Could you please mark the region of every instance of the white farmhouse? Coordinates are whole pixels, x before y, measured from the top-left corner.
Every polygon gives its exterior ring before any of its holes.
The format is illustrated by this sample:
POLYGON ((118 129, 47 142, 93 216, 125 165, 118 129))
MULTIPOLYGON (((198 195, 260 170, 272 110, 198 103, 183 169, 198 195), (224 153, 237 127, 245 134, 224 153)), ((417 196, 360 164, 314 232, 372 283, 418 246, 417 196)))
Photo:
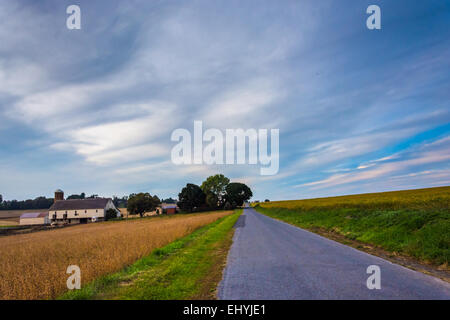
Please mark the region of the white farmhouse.
MULTIPOLYGON (((117 217, 120 217, 120 211, 113 205, 112 199, 108 198, 77 199, 63 200, 57 200, 56 196, 55 201, 49 210, 49 218, 51 222, 69 224, 83 223, 101 221, 105 219, 105 213, 111 208, 117 212, 117 217)), ((62 191, 58 190, 56 191, 60 192, 62 191)))

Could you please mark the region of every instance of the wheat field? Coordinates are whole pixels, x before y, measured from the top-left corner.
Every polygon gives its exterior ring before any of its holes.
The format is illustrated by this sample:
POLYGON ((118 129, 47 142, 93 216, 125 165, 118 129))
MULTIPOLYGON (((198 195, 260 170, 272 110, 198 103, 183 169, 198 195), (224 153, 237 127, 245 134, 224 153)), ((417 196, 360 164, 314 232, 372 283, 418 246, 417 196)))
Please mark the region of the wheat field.
POLYGON ((301 209, 301 210, 337 208, 354 208, 367 209, 390 210, 396 210, 406 208, 412 210, 425 210, 429 211, 446 209, 444 210, 450 210, 450 186, 442 187, 386 192, 361 194, 333 197, 298 200, 275 201, 264 203, 259 203, 259 207, 270 208, 301 209))
POLYGON ((68 265, 76 265, 80 267, 82 285, 100 276, 120 270, 126 266, 147 255, 152 251, 190 233, 200 227, 213 222, 220 218, 232 213, 232 211, 222 211, 218 212, 180 215, 112 222, 96 223, 28 234, 0 237, 0 299, 51 299, 57 297, 66 291, 66 282, 69 275, 65 273, 68 265))

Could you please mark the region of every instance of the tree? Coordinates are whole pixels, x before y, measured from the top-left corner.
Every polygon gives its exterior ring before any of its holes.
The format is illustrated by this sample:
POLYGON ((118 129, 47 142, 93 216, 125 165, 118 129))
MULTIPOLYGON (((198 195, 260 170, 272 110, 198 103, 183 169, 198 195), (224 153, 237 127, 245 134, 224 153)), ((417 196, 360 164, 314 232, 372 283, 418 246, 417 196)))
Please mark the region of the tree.
POLYGON ((160 201, 163 203, 172 204, 176 204, 177 202, 176 200, 170 197, 171 198, 163 199, 160 201))
POLYGON ((231 203, 227 201, 224 206, 224 210, 232 210, 233 208, 232 204, 229 204, 231 203))
POLYGON ((155 207, 161 204, 161 200, 155 195, 154 194, 153 199, 155 207))
POLYGON ((105 220, 109 220, 112 219, 117 218, 117 211, 111 208, 107 210, 105 214, 105 220))
POLYGON ((219 205, 219 200, 217 196, 216 195, 212 193, 208 193, 207 195, 206 193, 206 204, 211 208, 217 208, 219 205))
POLYGON ((244 202, 250 199, 253 195, 251 189, 246 185, 242 183, 229 183, 226 187, 226 199, 229 203, 233 204, 233 203, 238 206, 242 206, 244 202))
POLYGON ((68 200, 73 199, 85 199, 85 193, 81 193, 80 195, 75 194, 71 195, 68 197, 67 198, 68 200))
POLYGON ((129 197, 127 207, 127 211, 131 214, 138 214, 142 217, 145 212, 153 211, 156 208, 157 204, 155 201, 154 197, 153 197, 148 193, 140 193, 136 194, 131 194, 129 197))
POLYGON ((269 199, 265 199, 265 202, 270 202, 270 200, 269 199))
POLYGON ((118 208, 119 206, 119 199, 115 194, 112 199, 112 201, 115 207, 118 208))
POLYGON ((124 196, 121 198, 120 198, 117 196, 113 196, 113 200, 112 200, 116 208, 126 208, 127 206, 128 196, 124 196))
POLYGON ((201 188, 206 195, 210 195, 211 194, 215 196, 215 198, 211 196, 209 198, 211 202, 207 204, 213 208, 222 207, 225 202, 225 198, 224 197, 226 192, 226 188, 230 181, 229 179, 222 174, 218 174, 209 177, 202 183, 201 188))
POLYGON ((206 195, 198 185, 188 183, 182 190, 179 194, 179 200, 178 205, 182 210, 192 212, 196 208, 200 207, 201 205, 205 204, 206 195))
POLYGON ((38 197, 33 200, 30 199, 22 201, 12 200, 5 200, 2 202, 0 202, 0 210, 17 210, 40 209, 48 209, 53 204, 54 200, 53 198, 48 198, 41 196, 42 197, 38 197))

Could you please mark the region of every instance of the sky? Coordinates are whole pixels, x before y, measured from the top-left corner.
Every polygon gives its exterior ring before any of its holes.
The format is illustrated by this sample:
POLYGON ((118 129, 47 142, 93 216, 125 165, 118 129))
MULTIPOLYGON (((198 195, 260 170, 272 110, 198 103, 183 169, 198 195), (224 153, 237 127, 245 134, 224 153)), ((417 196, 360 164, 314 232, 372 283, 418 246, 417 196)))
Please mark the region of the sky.
POLYGON ((0 194, 7 200, 52 196, 55 189, 62 188, 67 195, 82 193, 109 196, 143 192, 175 198, 186 183, 200 184, 209 175, 223 173, 233 181, 247 183, 254 192, 253 200, 283 200, 450 185, 450 1, 350 1, 233 1, 132 1, 44 1, 6 0, 0 8, 0 194), (279 129, 279 172, 271 176, 261 176, 258 165, 175 165, 171 160, 171 151, 175 144, 170 138, 174 129, 183 128, 192 131, 194 120, 202 120, 204 128, 227 129, 279 129), (367 7, 372 4, 381 7, 381 30, 370 30, 366 27, 367 7), (66 8, 74 3, 81 8, 81 30, 68 30, 66 8))

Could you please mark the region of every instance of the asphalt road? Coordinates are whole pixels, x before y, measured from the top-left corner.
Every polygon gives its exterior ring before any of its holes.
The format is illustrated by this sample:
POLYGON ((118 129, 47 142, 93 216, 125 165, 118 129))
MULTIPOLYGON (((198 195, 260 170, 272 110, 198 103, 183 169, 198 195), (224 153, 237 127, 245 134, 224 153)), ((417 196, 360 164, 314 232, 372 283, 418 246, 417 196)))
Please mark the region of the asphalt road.
POLYGON ((234 241, 229 253, 228 260, 223 279, 219 286, 219 299, 379 299, 450 299, 450 284, 441 280, 403 267, 296 227, 260 214, 252 209, 245 209, 235 227, 234 241), (366 282, 371 275, 366 272, 369 265, 379 266, 381 289, 368 289, 366 282))

